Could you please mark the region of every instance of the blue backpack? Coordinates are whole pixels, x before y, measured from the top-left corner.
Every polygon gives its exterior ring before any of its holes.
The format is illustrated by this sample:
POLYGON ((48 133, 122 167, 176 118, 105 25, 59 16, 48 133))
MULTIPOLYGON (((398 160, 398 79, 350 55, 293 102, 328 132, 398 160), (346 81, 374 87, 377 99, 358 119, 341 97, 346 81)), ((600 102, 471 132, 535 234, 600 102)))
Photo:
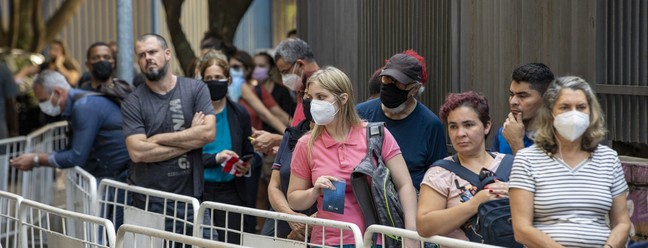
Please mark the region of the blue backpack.
MULTIPOLYGON (((489 201, 482 203, 478 208, 478 213, 472 217, 461 227, 464 232, 471 242, 475 242, 506 247, 521 248, 523 246, 515 241, 512 226, 509 199, 507 198, 489 201)), ((431 166, 438 166, 452 172, 467 181, 478 189, 478 191, 483 189, 487 185, 494 182, 496 179, 504 182, 508 181, 514 157, 511 155, 505 155, 495 173, 481 173, 478 175, 460 164, 457 155, 453 155, 453 160, 458 162, 442 159, 437 161, 431 166)), ((482 171, 491 172, 484 169, 482 171)))

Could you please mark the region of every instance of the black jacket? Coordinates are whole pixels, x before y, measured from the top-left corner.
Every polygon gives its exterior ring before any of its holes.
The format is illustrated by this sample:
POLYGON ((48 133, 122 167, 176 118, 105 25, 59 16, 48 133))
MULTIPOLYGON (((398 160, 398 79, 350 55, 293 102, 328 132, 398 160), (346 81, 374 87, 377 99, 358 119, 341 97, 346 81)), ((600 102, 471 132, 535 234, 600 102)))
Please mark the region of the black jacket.
MULTIPOLYGON (((253 147, 248 137, 251 137, 251 124, 249 115, 246 109, 237 103, 233 102, 227 98, 226 106, 227 110, 227 116, 229 124, 232 148, 232 151, 236 152, 240 157, 254 153, 253 147)), ((246 180, 251 180, 247 177, 235 177, 235 182, 238 193, 240 197, 244 202, 249 203, 251 199, 248 196, 248 190, 253 190, 246 187, 246 180)), ((202 161, 205 168, 214 168, 221 165, 216 163, 216 154, 202 154, 202 161)))

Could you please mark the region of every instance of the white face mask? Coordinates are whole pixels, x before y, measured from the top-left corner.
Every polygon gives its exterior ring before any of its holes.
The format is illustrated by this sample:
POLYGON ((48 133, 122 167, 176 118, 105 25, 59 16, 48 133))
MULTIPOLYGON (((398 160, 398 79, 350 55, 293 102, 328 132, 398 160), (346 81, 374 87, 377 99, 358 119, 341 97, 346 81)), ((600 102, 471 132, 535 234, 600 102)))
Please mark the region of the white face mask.
POLYGON ((291 71, 291 73, 283 74, 282 77, 283 84, 288 88, 293 91, 297 91, 297 89, 301 87, 302 83, 303 70, 302 72, 302 76, 297 76, 294 72, 296 66, 293 66, 293 68, 291 71))
MULTIPOLYGON (((51 100, 53 96, 53 93, 48 100, 44 102, 39 103, 39 107, 43 113, 53 117, 57 116, 61 114, 61 109, 59 105, 57 104, 56 106, 52 104, 51 100)), ((60 98, 59 101, 60 103, 60 98)))
POLYGON ((589 126, 590 123, 588 114, 578 111, 574 110, 572 111, 566 112, 555 116, 553 126, 562 137, 571 141, 578 139, 586 130, 589 126))
POLYGON ((332 122, 334 118, 338 111, 332 103, 327 101, 317 100, 312 100, 310 109, 311 115, 312 113, 313 121, 318 125, 326 125, 332 122))

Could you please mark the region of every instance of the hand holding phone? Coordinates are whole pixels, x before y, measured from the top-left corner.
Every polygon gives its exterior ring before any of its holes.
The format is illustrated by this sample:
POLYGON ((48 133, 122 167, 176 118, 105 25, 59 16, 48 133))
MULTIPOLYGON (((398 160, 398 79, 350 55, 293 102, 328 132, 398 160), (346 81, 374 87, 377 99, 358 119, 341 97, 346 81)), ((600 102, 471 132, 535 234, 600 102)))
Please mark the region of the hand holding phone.
POLYGON ((242 157, 232 156, 220 165, 223 166, 223 172, 233 175, 238 177, 243 176, 249 177, 251 175, 250 170, 249 161, 253 158, 253 154, 249 154, 242 157))

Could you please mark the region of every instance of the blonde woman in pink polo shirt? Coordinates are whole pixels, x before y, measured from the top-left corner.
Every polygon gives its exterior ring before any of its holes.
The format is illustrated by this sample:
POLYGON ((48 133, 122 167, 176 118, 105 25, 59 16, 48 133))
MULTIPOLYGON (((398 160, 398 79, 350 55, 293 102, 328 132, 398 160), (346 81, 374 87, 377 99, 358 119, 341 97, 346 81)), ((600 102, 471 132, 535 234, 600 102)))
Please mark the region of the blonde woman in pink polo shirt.
MULTIPOLYGON (((288 189, 288 204, 295 210, 309 209, 316 201, 318 210, 317 217, 327 219, 355 223, 364 234, 365 221, 351 188, 350 176, 355 166, 359 164, 366 154, 367 150, 366 123, 362 121, 356 112, 351 82, 343 72, 333 67, 326 67, 312 74, 308 81, 306 94, 311 100, 311 113, 316 124, 312 132, 299 139, 293 154, 290 181, 288 189), (327 189, 335 190, 334 181, 345 183, 343 210, 339 209, 336 213, 323 208, 323 192, 327 189)), ((400 198, 405 216, 405 225, 407 229, 416 230, 415 218, 417 201, 415 191, 399 146, 389 131, 385 128, 382 156, 390 170, 400 198)), ((355 243, 351 232, 343 232, 343 243, 340 244, 339 230, 327 228, 323 238, 321 227, 314 227, 310 242, 335 246, 350 247, 355 243)), ((408 247, 416 246, 415 242, 405 241, 408 247)))

